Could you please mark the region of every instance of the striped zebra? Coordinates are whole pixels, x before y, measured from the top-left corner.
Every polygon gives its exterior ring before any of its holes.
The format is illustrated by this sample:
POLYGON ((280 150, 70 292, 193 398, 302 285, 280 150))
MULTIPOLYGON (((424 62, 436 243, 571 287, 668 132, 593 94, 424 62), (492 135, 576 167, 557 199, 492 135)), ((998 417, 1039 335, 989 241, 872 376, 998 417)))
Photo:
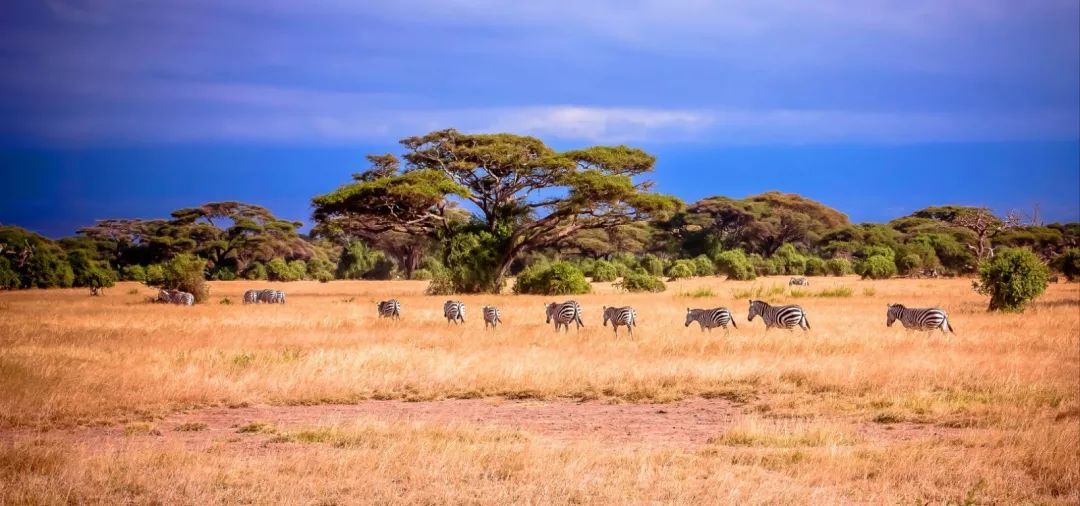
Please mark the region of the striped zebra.
POLYGON ((485 323, 485 330, 489 325, 493 329, 497 328, 497 325, 501 323, 500 312, 497 307, 489 306, 484 306, 482 309, 483 318, 485 323))
POLYGON ((707 329, 711 332, 711 328, 720 327, 726 330, 729 324, 737 330, 737 326, 733 317, 729 310, 723 307, 710 309, 693 309, 687 308, 685 327, 689 327, 694 322, 699 323, 699 327, 703 333, 707 329))
POLYGON ((243 304, 253 304, 258 303, 258 298, 259 290, 251 289, 244 292, 243 299, 243 304))
POLYGON ((257 292, 256 303, 277 304, 285 304, 285 294, 283 291, 270 289, 264 289, 257 292))
POLYGON ((805 277, 791 277, 789 280, 789 286, 795 285, 798 286, 809 286, 810 284, 809 280, 805 277))
POLYGON ((444 316, 447 320, 448 323, 465 323, 465 304, 460 301, 447 300, 444 304, 444 316))
POLYGON ((377 303, 377 307, 378 315, 380 318, 384 317, 391 318, 398 321, 400 318, 401 305, 397 299, 391 299, 386 301, 381 301, 377 303))
POLYGON ((802 328, 805 331, 809 330, 810 326, 804 310, 800 306, 796 305, 772 306, 763 301, 757 300, 749 300, 749 308, 748 321, 753 321, 754 317, 760 315, 766 326, 766 330, 776 327, 784 328, 790 330, 797 326, 802 328))
POLYGON ((576 322, 577 330, 584 326, 581 319, 581 306, 575 301, 567 301, 560 304, 553 302, 545 306, 546 312, 546 323, 554 323, 556 332, 561 325, 568 331, 570 322, 576 322))
POLYGON ((937 308, 907 308, 900 304, 889 304, 887 311, 887 326, 891 327, 897 319, 908 329, 930 332, 939 328, 944 335, 947 331, 955 334, 954 328, 949 322, 946 312, 937 308))
POLYGON ((192 294, 178 290, 168 289, 161 289, 155 302, 167 303, 179 305, 185 305, 190 306, 194 304, 194 297, 192 294))
POLYGON ((618 335, 618 327, 623 325, 627 327, 631 337, 633 336, 633 327, 636 326, 636 311, 631 307, 609 307, 603 306, 603 325, 607 326, 608 322, 611 322, 616 338, 618 335))

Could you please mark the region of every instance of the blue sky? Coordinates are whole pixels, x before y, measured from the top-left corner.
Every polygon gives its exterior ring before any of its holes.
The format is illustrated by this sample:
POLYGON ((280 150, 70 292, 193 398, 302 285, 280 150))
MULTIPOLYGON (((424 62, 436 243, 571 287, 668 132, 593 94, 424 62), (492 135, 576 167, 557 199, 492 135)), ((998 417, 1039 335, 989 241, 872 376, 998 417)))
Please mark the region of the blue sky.
POLYGON ((0 220, 58 236, 101 217, 162 216, 172 209, 211 200, 236 199, 262 203, 286 218, 307 219, 309 197, 337 186, 362 167, 364 153, 394 150, 395 139, 450 126, 474 132, 507 131, 538 136, 559 148, 624 142, 644 147, 659 157, 655 176, 660 189, 690 200, 713 194, 742 196, 772 189, 803 193, 840 209, 857 221, 883 221, 930 204, 957 203, 1025 210, 1038 203, 1046 220, 1080 220, 1080 4, 1074 0, 981 0, 751 1, 499 2, 487 0, 399 0, 394 2, 205 0, 44 0, 0 5, 0 153, 0 220))

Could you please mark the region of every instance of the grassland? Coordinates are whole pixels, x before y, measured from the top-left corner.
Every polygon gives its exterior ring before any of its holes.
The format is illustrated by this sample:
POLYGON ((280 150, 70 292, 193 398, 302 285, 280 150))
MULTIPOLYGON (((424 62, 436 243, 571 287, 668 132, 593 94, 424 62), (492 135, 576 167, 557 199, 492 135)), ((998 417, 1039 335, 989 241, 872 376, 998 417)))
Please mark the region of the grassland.
POLYGON ((583 297, 586 329, 557 334, 543 322, 543 304, 553 298, 525 296, 462 296, 470 312, 465 326, 451 326, 441 318, 441 298, 423 296, 424 282, 289 283, 287 306, 240 306, 242 290, 271 283, 213 282, 211 303, 190 308, 147 304, 151 289, 124 283, 98 298, 79 290, 0 292, 0 503, 232 503, 598 503, 682 502, 805 503, 1021 502, 1075 504, 1080 496, 1080 285, 1056 283, 1025 315, 985 313, 986 300, 971 291, 968 280, 900 280, 814 279, 814 287, 788 289, 783 278, 734 283, 708 277, 672 283, 664 294, 624 294, 603 283, 583 297), (946 308, 958 333, 948 336, 885 328, 885 305, 892 302, 946 308), (812 332, 765 331, 760 321, 746 322, 747 295, 800 304, 808 311, 812 332), (548 425, 478 414, 477 401, 514 414, 531 405, 550 408, 569 401, 579 404, 556 438, 548 425), (683 326, 685 309, 726 305, 738 315, 738 331, 705 333, 683 326), (310 416, 274 423, 250 418, 230 426, 198 414, 214 409, 312 410, 310 416), (633 439, 652 424, 693 427, 695 411, 678 403, 724 408, 699 414, 716 432, 700 441, 675 432, 633 439), (640 324, 632 340, 599 325, 601 305, 634 305, 640 324), (605 405, 648 406, 621 439, 611 427, 593 432, 589 425, 620 424, 605 405), (377 320, 374 302, 391 296, 403 301, 403 321, 377 320), (505 327, 484 331, 478 308, 498 304, 505 327), (367 414, 374 400, 400 400, 401 414, 367 414), (342 404, 356 407, 347 416, 323 417, 317 409, 342 404), (451 418, 428 416, 447 407, 461 406, 451 418))

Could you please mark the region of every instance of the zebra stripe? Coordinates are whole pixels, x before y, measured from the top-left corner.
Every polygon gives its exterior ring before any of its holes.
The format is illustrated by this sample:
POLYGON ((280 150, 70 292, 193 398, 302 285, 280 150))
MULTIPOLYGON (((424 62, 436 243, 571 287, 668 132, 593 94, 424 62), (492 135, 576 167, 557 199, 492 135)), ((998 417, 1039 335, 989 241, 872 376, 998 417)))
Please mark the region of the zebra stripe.
POLYGON ((254 304, 258 302, 258 296, 259 290, 251 289, 244 292, 243 299, 243 304, 254 304))
POLYGON ((546 323, 554 323, 556 332, 561 325, 568 331, 570 323, 575 321, 578 329, 584 326, 581 319, 581 306, 575 301, 567 301, 560 304, 553 302, 545 306, 546 312, 546 323))
POLYGON ((810 284, 809 280, 804 277, 791 277, 789 280, 789 286, 793 285, 804 286, 809 286, 810 284))
POLYGON ((397 320, 401 317, 400 313, 401 307, 400 303, 395 299, 390 299, 392 300, 382 301, 377 303, 378 316, 381 318, 386 317, 397 320))
POLYGON ((497 307, 487 306, 482 307, 483 318, 485 323, 485 329, 490 325, 493 329, 497 328, 497 324, 501 323, 500 312, 497 307))
POLYGON ((931 331, 939 328, 943 334, 947 332, 955 333, 954 329, 948 320, 946 312, 937 308, 907 308, 900 304, 889 304, 887 311, 887 326, 891 327, 895 321, 899 320, 905 328, 923 331, 931 331))
POLYGON ((754 317, 760 315, 765 323, 767 330, 776 327, 780 327, 790 330, 797 326, 801 327, 804 331, 809 330, 810 326, 805 313, 801 307, 797 305, 772 306, 763 301, 755 300, 749 300, 749 308, 748 321, 753 321, 754 317))
POLYGON ((285 304, 285 293, 282 291, 269 289, 258 290, 256 296, 256 303, 279 304, 285 304))
POLYGON ((189 293, 171 289, 161 289, 155 302, 167 303, 179 305, 185 305, 190 306, 194 304, 194 296, 189 293))
POLYGON ((444 316, 449 324, 451 322, 456 323, 464 323, 465 311, 465 304, 460 301, 447 300, 444 304, 444 316))
POLYGON ((636 315, 635 310, 631 307, 603 307, 603 325, 606 326, 610 320, 616 336, 618 336, 618 327, 623 325, 627 327, 631 337, 633 336, 633 327, 636 326, 636 315))
POLYGON ((720 327, 726 330, 729 324, 733 327, 737 328, 734 318, 727 308, 722 307, 710 309, 687 309, 685 325, 687 327, 694 322, 699 323, 699 327, 703 332, 707 329, 711 332, 711 328, 720 327))

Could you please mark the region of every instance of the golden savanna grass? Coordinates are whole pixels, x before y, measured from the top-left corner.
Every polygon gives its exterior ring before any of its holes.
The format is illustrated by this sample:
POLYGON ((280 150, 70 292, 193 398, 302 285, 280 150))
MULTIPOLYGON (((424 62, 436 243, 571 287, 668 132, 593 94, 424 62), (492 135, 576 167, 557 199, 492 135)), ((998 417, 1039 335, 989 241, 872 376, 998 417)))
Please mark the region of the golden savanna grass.
POLYGON ((1024 314, 989 314, 967 279, 864 281, 853 278, 812 278, 812 286, 787 289, 785 277, 742 282, 705 278, 670 283, 663 294, 624 294, 603 283, 578 299, 585 308, 585 329, 556 334, 543 320, 543 303, 564 298, 502 295, 459 296, 468 307, 467 324, 454 327, 441 318, 442 297, 424 296, 424 282, 301 282, 277 285, 289 294, 286 306, 240 306, 242 290, 269 283, 213 282, 210 302, 190 308, 147 304, 152 289, 123 282, 103 297, 90 297, 82 290, 0 292, 0 502, 5 503, 354 503, 778 503, 953 503, 974 502, 1074 504, 1080 499, 1080 285, 1056 284, 1024 314), (547 401, 565 398, 603 403, 662 403, 701 398, 733 405, 740 418, 701 444, 617 444, 589 435, 557 441, 527 430, 465 421, 448 424, 419 418, 394 422, 373 418, 279 428, 256 419, 201 447, 177 439, 205 434, 205 423, 168 426, 163 416, 213 406, 354 404, 369 399, 457 402, 472 398, 547 401), (891 302, 946 308, 958 334, 948 336, 885 328, 885 306, 891 302), (800 304, 808 311, 812 332, 765 331, 761 322, 746 323, 747 295, 800 304), (740 329, 707 333, 683 326, 686 307, 731 307, 740 329), (599 325, 602 305, 633 305, 640 320, 633 339, 599 325), (392 296, 402 301, 404 318, 399 322, 376 319, 375 302, 392 296), (497 331, 484 330, 478 309, 484 305, 499 305, 505 325, 497 331), (86 426, 121 427, 116 436, 77 437, 86 426))

